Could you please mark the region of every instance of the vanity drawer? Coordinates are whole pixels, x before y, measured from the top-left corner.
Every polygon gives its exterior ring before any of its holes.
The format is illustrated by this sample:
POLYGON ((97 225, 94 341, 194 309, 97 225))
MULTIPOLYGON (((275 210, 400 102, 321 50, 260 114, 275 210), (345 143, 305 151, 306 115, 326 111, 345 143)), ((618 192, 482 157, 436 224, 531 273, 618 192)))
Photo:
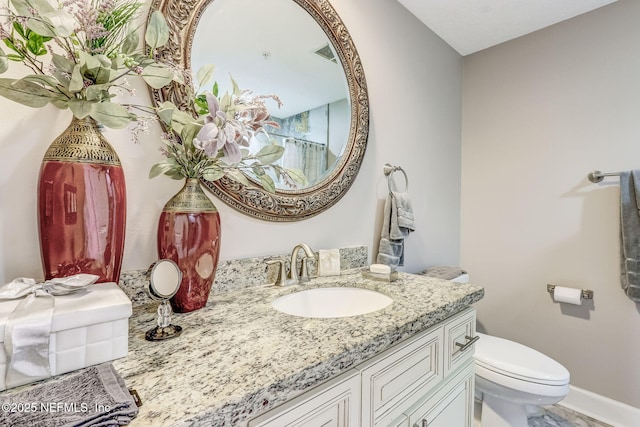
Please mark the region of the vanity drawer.
POLYGON ((471 308, 457 315, 450 321, 445 323, 444 328, 444 375, 447 375, 461 366, 473 357, 474 345, 476 334, 476 314, 475 309, 471 308))
POLYGON ((327 426, 356 427, 360 425, 360 377, 357 371, 352 370, 279 406, 248 422, 248 427, 312 427, 327 426))
POLYGON ((362 426, 379 425, 387 425, 396 420, 403 410, 418 400, 430 389, 443 379, 442 352, 442 328, 438 327, 418 335, 390 351, 383 353, 361 367, 362 377, 362 426))

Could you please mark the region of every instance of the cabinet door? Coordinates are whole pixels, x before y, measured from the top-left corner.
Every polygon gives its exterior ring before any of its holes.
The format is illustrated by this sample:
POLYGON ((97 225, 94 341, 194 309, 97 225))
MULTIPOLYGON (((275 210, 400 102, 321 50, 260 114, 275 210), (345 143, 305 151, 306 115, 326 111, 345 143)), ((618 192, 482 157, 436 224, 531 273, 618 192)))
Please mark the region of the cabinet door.
POLYGON ((409 407, 425 395, 442 380, 442 327, 438 326, 416 336, 376 357, 362 366, 362 426, 388 426, 409 407))
POLYGON ((473 427, 474 379, 474 367, 472 362, 471 362, 450 380, 446 382, 442 388, 424 402, 416 406, 409 416, 410 426, 415 427, 473 427))
POLYGON ((358 371, 352 371, 307 392, 286 403, 271 410, 248 423, 248 427, 358 427, 360 423, 360 380, 358 371))

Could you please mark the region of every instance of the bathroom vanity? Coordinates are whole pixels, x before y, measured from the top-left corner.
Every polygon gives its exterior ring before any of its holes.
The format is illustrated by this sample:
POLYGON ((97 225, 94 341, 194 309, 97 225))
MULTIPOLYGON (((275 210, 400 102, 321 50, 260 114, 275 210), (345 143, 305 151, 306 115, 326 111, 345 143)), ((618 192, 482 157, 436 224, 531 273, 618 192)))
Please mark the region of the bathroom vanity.
POLYGON ((277 427, 285 425, 306 426, 330 425, 341 426, 422 426, 471 427, 473 422, 474 375, 472 349, 475 330, 475 309, 469 308, 447 320, 387 350, 332 380, 250 421, 248 427, 277 427))
POLYGON ((401 273, 397 282, 389 283, 364 280, 358 268, 334 277, 316 278, 306 284, 284 287, 265 285, 214 294, 205 308, 191 313, 174 315, 173 323, 183 327, 180 337, 160 342, 145 341, 144 333, 155 324, 156 305, 136 306, 130 321, 129 356, 113 363, 129 387, 137 391, 144 403, 132 426, 159 425, 226 425, 230 426, 339 425, 359 426, 380 425, 406 426, 423 425, 470 426, 472 421, 473 391, 472 338, 475 332, 475 310, 470 306, 482 298, 484 290, 478 286, 401 273), (380 292, 392 298, 394 302, 385 308, 368 314, 338 318, 309 318, 289 315, 275 310, 270 303, 284 295, 315 287, 357 287, 380 292))

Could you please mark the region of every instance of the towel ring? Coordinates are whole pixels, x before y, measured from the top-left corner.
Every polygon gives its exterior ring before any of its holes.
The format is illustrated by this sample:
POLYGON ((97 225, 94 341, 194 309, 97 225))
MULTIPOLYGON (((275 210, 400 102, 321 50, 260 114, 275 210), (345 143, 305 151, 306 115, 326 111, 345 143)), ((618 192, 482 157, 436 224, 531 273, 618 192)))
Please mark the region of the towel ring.
POLYGON ((386 163, 383 169, 384 175, 387 177, 388 183, 389 192, 392 192, 392 184, 391 186, 392 178, 392 173, 399 171, 404 175, 405 183, 405 192, 408 191, 408 177, 406 173, 401 166, 393 166, 387 163, 386 163))

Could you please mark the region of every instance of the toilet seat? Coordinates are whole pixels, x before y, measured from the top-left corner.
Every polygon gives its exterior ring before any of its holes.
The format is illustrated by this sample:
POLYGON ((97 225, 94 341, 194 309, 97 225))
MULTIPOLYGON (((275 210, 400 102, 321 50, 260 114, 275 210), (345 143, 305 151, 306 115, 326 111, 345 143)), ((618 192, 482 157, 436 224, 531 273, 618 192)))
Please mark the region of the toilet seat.
POLYGON ((500 377, 504 376, 512 379, 544 386, 558 386, 562 388, 569 385, 570 375, 567 369, 559 363, 547 356, 533 349, 518 343, 497 337, 477 333, 480 338, 476 344, 474 357, 476 364, 476 370, 478 374, 494 382, 501 383, 500 377))

